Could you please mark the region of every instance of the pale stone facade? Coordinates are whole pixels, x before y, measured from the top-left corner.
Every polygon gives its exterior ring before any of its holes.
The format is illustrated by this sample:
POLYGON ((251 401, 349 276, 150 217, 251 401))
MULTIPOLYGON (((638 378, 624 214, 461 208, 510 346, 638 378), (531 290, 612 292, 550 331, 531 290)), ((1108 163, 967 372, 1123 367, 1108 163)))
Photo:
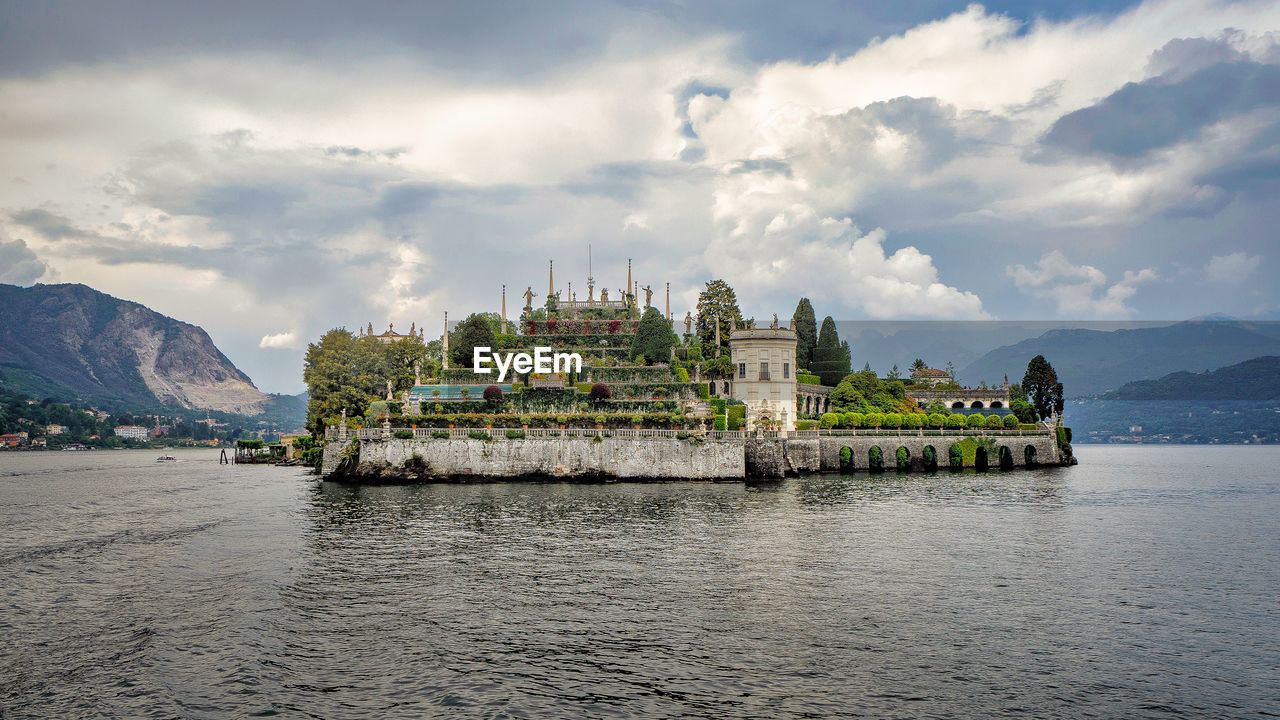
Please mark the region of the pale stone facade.
POLYGON ((747 430, 753 430, 766 418, 771 425, 787 431, 795 430, 797 388, 795 356, 797 347, 796 331, 786 328, 734 329, 730 337, 731 359, 734 365, 734 378, 732 384, 732 396, 746 404, 747 430))

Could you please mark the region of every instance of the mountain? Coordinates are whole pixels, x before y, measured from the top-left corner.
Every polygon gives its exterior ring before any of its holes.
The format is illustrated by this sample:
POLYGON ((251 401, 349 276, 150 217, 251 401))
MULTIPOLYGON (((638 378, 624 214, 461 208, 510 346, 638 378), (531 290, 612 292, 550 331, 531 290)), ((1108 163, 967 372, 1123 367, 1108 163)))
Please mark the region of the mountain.
POLYGON ((1174 372, 1210 370, 1268 355, 1280 355, 1280 327, 1275 323, 1253 323, 1234 321, 1187 321, 1160 327, 1115 330, 1108 332, 1084 329, 1056 330, 991 351, 958 372, 962 383, 1000 382, 1006 373, 1011 383, 1021 380, 1030 359, 1036 355, 1044 355, 1054 367, 1068 397, 1092 396, 1134 381, 1155 378, 1174 372))
POLYGON ((1135 381, 1102 395, 1101 399, 1119 401, 1280 401, 1280 356, 1265 356, 1215 370, 1202 373, 1179 372, 1168 374, 1156 380, 1135 381))
POLYGON ((0 365, 7 382, 66 389, 83 396, 145 407, 166 406, 254 415, 266 409, 270 397, 258 390, 249 378, 216 348, 202 328, 161 315, 139 304, 115 298, 80 284, 36 285, 29 288, 0 284, 0 365))

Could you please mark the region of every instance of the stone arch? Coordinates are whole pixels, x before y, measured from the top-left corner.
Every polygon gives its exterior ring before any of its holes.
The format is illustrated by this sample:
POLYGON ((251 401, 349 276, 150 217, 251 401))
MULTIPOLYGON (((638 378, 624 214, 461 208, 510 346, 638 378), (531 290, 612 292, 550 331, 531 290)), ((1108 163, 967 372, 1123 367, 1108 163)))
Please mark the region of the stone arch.
POLYGON ((884 465, 883 450, 877 445, 872 445, 868 451, 868 471, 875 473, 884 471, 884 465))
POLYGON ((710 381, 709 386, 709 391, 712 396, 718 396, 718 383, 715 381, 710 381))
POLYGON ((727 380, 723 382, 723 394, 726 396, 730 395, 730 385, 727 380))
POLYGON ((931 472, 938 470, 937 452, 933 445, 926 445, 922 451, 922 465, 924 470, 931 472))
POLYGON ((998 450, 998 458, 999 468, 1002 470, 1011 470, 1014 466, 1013 456, 1009 446, 1001 445, 998 450))
POLYGON ((989 403, 989 408, 996 409, 1003 408, 1003 404, 1002 401, 996 400, 989 403))
POLYGON ((983 409, 984 405, 982 401, 973 401, 970 405, 970 409, 983 409))
POLYGON ((986 472, 989 468, 989 460, 986 448, 980 446, 975 449, 975 469, 979 472, 986 472))
POLYGON ((854 450, 848 446, 840 447, 839 454, 839 464, 841 472, 852 472, 855 468, 855 464, 854 460, 855 456, 854 450))
POLYGON ((963 454, 958 443, 952 443, 948 449, 948 468, 954 471, 963 469, 963 454))
POLYGON ((904 446, 899 446, 895 452, 895 459, 896 469, 901 472, 910 469, 911 459, 911 455, 909 449, 904 446))
POLYGON ((954 409, 963 409, 965 406, 963 401, 957 401, 952 403, 951 408, 954 409))
POLYGON ((1038 464, 1036 457, 1037 451, 1034 445, 1029 444, 1024 447, 1024 464, 1028 467, 1034 467, 1038 464))

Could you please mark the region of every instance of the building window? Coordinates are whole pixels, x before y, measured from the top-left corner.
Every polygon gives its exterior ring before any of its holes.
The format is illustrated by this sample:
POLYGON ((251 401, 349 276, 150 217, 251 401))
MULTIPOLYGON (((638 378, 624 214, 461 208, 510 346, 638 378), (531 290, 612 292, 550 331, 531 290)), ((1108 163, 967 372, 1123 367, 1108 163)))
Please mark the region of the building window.
POLYGON ((746 379, 746 363, 739 363, 739 376, 738 374, 739 379, 746 379))
POLYGON ((760 373, 759 380, 766 380, 770 379, 769 362, 760 362, 760 373))
POLYGON ((790 377, 789 363, 785 362, 782 364, 783 370, 783 379, 789 379, 790 377))

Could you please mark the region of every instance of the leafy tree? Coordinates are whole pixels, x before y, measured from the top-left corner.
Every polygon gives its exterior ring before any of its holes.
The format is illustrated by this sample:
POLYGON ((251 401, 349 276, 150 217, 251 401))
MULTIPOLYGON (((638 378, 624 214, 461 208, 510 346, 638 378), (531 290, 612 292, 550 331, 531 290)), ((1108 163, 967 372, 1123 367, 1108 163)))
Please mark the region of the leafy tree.
POLYGON ((503 398, 503 393, 501 389, 498 385, 490 385, 485 388, 482 394, 483 399, 492 403, 500 402, 503 398))
POLYGON ((887 374, 887 379, 893 380, 897 380, 901 379, 901 374, 899 370, 898 365, 895 363, 892 367, 888 375, 887 374))
POLYGON ((809 298, 801 298, 793 314, 792 323, 797 335, 797 367, 805 369, 809 368, 812 361, 812 357, 817 341, 817 327, 815 314, 809 298))
POLYGON ((460 323, 450 334, 450 344, 451 362, 457 367, 471 367, 473 362, 474 347, 493 347, 495 340, 495 332, 488 316, 494 313, 471 314, 460 323))
POLYGON ((1035 423, 1039 418, 1034 409, 1025 399, 1015 398, 1010 401, 1010 409, 1020 422, 1025 423, 1035 423))
POLYGON ((847 346, 842 346, 833 319, 829 316, 824 318, 810 365, 810 370, 819 376, 823 385, 836 386, 850 371, 850 358, 847 351, 847 346))
POLYGON ((953 363, 949 361, 946 366, 945 370, 952 383, 956 383, 956 372, 953 363))
POLYGON ((986 419, 979 413, 975 413, 968 416, 965 422, 966 427, 973 429, 981 428, 986 419))
POLYGON ((928 416, 928 427, 935 429, 939 429, 943 428, 946 422, 946 416, 940 413, 933 413, 928 416))
POLYGON ((945 428, 950 429, 957 429, 964 428, 966 423, 965 416, 960 414, 954 414, 946 416, 945 428))
POLYGON ((720 329, 720 347, 724 350, 724 355, 728 355, 730 329, 733 322, 743 326, 743 319, 733 290, 724 280, 714 280, 707 283, 704 290, 700 293, 697 304, 697 321, 696 328, 700 341, 703 357, 712 358, 716 357, 715 332, 716 317, 718 314, 720 329))
POLYGON ((993 414, 987 417, 984 423, 984 427, 987 429, 1002 429, 1004 426, 1002 418, 998 415, 993 414))
POLYGON ((1056 373, 1043 355, 1036 355, 1029 363, 1021 384, 1026 393, 1028 401, 1040 418, 1046 418, 1055 412, 1060 413, 1063 401, 1061 384, 1056 373))
MULTIPOLYGON (((362 417, 370 402, 376 399, 376 384, 369 379, 371 361, 368 344, 358 339, 343 327, 326 332, 317 343, 310 344, 305 355, 303 377, 308 389, 309 399, 306 425, 313 432, 319 433, 330 419, 340 416, 344 408, 350 417, 362 417)), ((379 340, 368 338, 373 345, 382 346, 379 340)))
POLYGON ((1012 414, 1003 416, 1003 425, 1004 429, 1018 429, 1019 421, 1016 415, 1012 414))
POLYGON ((612 397, 610 387, 604 383, 595 383, 591 388, 588 398, 593 401, 608 400, 612 397))
POLYGON ((913 372, 923 370, 927 368, 926 364, 921 358, 917 358, 913 360, 910 368, 913 372))
POLYGON ((645 309, 632 342, 631 353, 633 359, 641 357, 647 358, 649 362, 664 362, 670 357, 671 351, 678 341, 668 322, 656 307, 651 306, 645 309))
POLYGON ((1015 400, 1019 399, 1025 401, 1028 399, 1025 391, 1020 383, 1015 383, 1009 386, 1009 392, 1011 400, 1015 400))
POLYGON ((392 380, 396 392, 412 388, 417 377, 425 378, 430 376, 431 366, 427 358, 427 348, 422 342, 412 339, 401 339, 385 345, 383 351, 385 355, 389 373, 388 379, 392 380), (415 366, 419 372, 415 376, 415 366))

